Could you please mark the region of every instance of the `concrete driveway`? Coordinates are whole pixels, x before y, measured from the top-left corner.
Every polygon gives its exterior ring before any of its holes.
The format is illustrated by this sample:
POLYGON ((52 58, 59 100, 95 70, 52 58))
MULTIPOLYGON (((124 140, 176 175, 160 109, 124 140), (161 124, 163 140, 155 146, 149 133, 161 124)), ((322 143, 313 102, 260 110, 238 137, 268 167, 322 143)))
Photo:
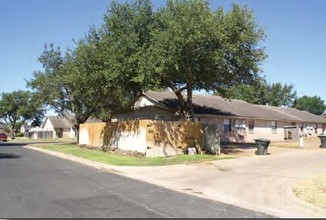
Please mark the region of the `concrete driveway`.
MULTIPOLYGON (((326 209, 321 208, 305 202, 297 198, 292 192, 292 186, 303 179, 326 173, 326 149, 316 149, 312 150, 298 149, 288 149, 273 147, 269 147, 270 156, 254 155, 254 149, 250 149, 239 159, 216 161, 198 164, 179 165, 152 167, 123 167, 103 165, 91 163, 80 159, 68 156, 60 156, 94 166, 113 170, 120 174, 181 192, 226 203, 280 217, 326 217, 326 209)), ((52 154, 60 155, 57 152, 52 154)))
POLYGON ((127 176, 155 184, 186 193, 194 194, 198 196, 231 204, 241 207, 258 211, 268 214, 280 217, 326 217, 326 210, 303 201, 297 198, 292 192, 292 186, 303 179, 326 173, 326 149, 316 149, 312 150, 296 149, 269 148, 271 154, 266 156, 254 155, 254 151, 252 151, 253 156, 249 157, 244 157, 233 160, 223 160, 206 163, 189 165, 178 165, 158 167, 120 167, 118 170, 127 176))

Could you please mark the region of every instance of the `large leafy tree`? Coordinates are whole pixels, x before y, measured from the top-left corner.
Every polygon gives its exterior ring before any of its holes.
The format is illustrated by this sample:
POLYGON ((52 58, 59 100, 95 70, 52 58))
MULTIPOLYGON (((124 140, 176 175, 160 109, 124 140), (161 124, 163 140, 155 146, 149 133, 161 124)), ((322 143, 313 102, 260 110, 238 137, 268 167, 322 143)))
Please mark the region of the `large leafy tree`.
MULTIPOLYGON (((233 86, 228 92, 228 97, 234 99, 238 99, 246 101, 253 104, 259 104, 263 105, 268 104, 274 106, 288 106, 288 107, 292 106, 296 97, 296 91, 292 90, 295 88, 291 83, 290 85, 286 84, 282 85, 281 83, 276 83, 268 84, 265 79, 262 78, 255 83, 251 85, 247 85, 241 84, 233 86)), ((218 93, 214 93, 218 95, 218 93)))
POLYGON ((159 26, 151 32, 153 36, 148 58, 148 65, 155 74, 152 76, 160 81, 162 87, 168 87, 172 89, 178 98, 181 113, 188 119, 193 119, 192 104, 192 91, 202 89, 209 91, 214 90, 226 97, 228 89, 233 85, 238 84, 251 84, 257 77, 260 70, 259 66, 266 56, 260 42, 265 36, 262 28, 256 21, 253 13, 247 8, 234 4, 232 8, 229 12, 225 11, 221 8, 214 12, 211 11, 207 1, 197 0, 188 1, 184 0, 169 0, 166 7, 157 10, 156 17, 159 26), (186 91, 186 97, 182 96, 182 91, 186 91))
POLYGON ((64 116, 71 121, 77 131, 79 131, 79 125, 85 122, 89 117, 94 116, 102 117, 103 120, 108 120, 110 116, 110 112, 119 108, 122 104, 123 100, 120 95, 120 91, 115 84, 108 80, 104 70, 105 66, 105 62, 102 57, 100 42, 100 38, 95 29, 91 29, 87 35, 81 40, 76 43, 76 48, 72 50, 67 50, 63 56, 60 48, 55 48, 52 43, 46 47, 39 59, 39 61, 43 64, 44 70, 34 72, 34 77, 27 84, 40 93, 44 95, 44 101, 49 105, 60 115, 64 116))
POLYGON ((323 100, 318 96, 306 96, 306 95, 297 99, 294 104, 294 107, 300 110, 304 110, 317 115, 320 115, 324 113, 326 109, 326 106, 323 100))
POLYGON ((42 120, 44 117, 45 109, 43 104, 40 98, 37 94, 27 91, 18 90, 12 92, 6 93, 2 93, 0 101, 0 119, 6 124, 7 124, 12 137, 15 137, 15 133, 18 128, 17 124, 18 125, 24 124, 27 121, 31 121, 35 125, 40 125, 42 120))

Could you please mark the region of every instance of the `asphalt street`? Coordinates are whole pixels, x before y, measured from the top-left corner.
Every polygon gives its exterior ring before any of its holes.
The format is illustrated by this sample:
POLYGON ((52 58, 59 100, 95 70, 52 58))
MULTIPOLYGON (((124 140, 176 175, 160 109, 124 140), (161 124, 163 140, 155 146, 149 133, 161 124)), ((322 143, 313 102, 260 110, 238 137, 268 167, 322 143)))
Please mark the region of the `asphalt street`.
POLYGON ((69 217, 80 218, 111 217, 154 218, 183 217, 187 218, 212 217, 269 217, 260 213, 202 198, 177 192, 122 176, 117 174, 62 159, 36 151, 24 148, 20 145, 5 143, 0 143, 0 218, 16 218, 20 217, 37 218, 49 218, 53 217, 62 218, 69 217))

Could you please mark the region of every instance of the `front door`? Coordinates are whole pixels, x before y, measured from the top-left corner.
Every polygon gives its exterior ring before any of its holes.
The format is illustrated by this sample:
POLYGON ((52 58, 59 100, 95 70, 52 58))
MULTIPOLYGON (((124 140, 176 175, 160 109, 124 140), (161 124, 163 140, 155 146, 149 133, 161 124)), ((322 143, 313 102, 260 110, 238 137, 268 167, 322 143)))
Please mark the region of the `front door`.
POLYGON ((63 128, 59 128, 57 129, 56 130, 56 134, 57 138, 62 138, 63 136, 63 128))

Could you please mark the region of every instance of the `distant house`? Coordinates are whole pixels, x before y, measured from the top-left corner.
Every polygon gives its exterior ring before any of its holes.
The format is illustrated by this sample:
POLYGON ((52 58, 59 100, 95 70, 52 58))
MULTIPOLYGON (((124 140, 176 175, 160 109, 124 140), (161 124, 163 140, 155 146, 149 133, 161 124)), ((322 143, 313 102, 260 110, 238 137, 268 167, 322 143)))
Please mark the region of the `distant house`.
MULTIPOLYGON (((292 108, 285 108, 261 105, 256 105, 240 100, 230 100, 217 96, 193 94, 194 119, 203 123, 209 124, 213 124, 217 127, 222 142, 251 142, 256 138, 267 138, 273 141, 279 141, 291 139, 298 139, 300 134, 309 137, 314 137, 321 133, 324 133, 326 128, 326 118, 292 108)), ((176 95, 172 92, 159 92, 149 91, 144 93, 140 93, 130 104, 128 111, 116 113, 112 117, 113 121, 120 121, 140 119, 149 119, 171 121, 182 120, 178 111, 178 101, 176 95)))
POLYGON ((20 133, 23 133, 24 135, 24 136, 28 137, 29 132, 31 128, 31 126, 27 124, 23 124, 20 128, 20 133))
POLYGON ((0 132, 5 132, 5 129, 6 125, 4 123, 0 122, 0 132))
POLYGON ((47 116, 43 125, 42 128, 43 131, 52 131, 53 133, 53 138, 72 138, 76 137, 76 132, 72 125, 65 117, 59 116, 47 116))

